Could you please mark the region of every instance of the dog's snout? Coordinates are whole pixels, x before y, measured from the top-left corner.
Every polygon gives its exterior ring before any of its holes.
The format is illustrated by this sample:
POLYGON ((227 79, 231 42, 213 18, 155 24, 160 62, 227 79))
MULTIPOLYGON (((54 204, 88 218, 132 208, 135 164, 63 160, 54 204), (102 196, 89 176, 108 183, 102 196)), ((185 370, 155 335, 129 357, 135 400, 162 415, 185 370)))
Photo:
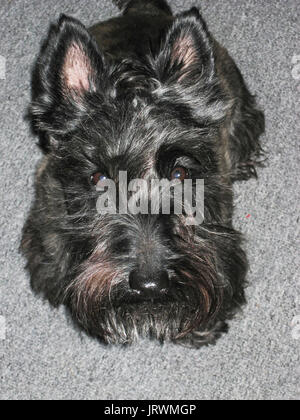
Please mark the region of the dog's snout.
POLYGON ((129 276, 129 284, 131 289, 139 293, 143 296, 148 297, 152 297, 168 291, 170 284, 168 272, 165 270, 161 270, 155 273, 148 274, 138 270, 133 270, 129 276))

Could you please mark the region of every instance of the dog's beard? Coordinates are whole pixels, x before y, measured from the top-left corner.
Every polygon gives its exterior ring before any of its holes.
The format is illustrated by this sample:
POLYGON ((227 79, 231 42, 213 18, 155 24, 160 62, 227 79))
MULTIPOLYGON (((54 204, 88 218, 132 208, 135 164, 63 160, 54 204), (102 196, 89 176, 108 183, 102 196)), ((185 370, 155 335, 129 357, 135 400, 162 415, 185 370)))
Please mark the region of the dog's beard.
POLYGON ((163 341, 167 340, 174 341, 182 339, 192 331, 196 329, 199 330, 203 321, 203 312, 200 304, 192 293, 189 298, 185 297, 180 300, 168 295, 162 299, 152 299, 144 300, 134 297, 126 297, 115 299, 106 297, 98 301, 96 300, 87 302, 81 301, 72 306, 73 314, 83 328, 92 335, 97 337, 107 343, 129 344, 136 341, 140 337, 154 338, 163 341))
POLYGON ((195 315, 196 308, 183 303, 169 300, 164 302, 160 301, 146 301, 132 304, 128 303, 124 303, 119 306, 113 305, 99 312, 99 317, 92 322, 96 322, 94 326, 99 326, 100 336, 105 342, 110 343, 129 344, 135 341, 140 337, 145 337, 154 338, 162 341, 169 340, 174 341, 179 340, 192 330, 192 325, 196 322, 197 318, 195 315))
POLYGON ((233 242, 237 240, 235 234, 222 232, 220 241, 218 233, 214 234, 222 247, 223 256, 219 255, 215 243, 202 238, 177 237, 174 241, 177 258, 170 271, 170 275, 172 287, 168 293, 155 299, 145 299, 135 295, 128 287, 128 281, 125 272, 126 268, 116 265, 116 261, 104 251, 100 244, 87 261, 83 264, 81 272, 71 284, 68 289, 68 301, 74 318, 88 333, 99 338, 107 343, 129 344, 136 341, 138 337, 146 337, 155 338, 161 341, 170 341, 183 342, 188 341, 193 334, 197 334, 197 342, 205 341, 217 323, 230 316, 227 306, 233 311, 243 302, 243 295, 240 291, 242 284, 227 281, 231 273, 224 273, 218 265, 218 261, 223 265, 226 257, 229 271, 231 262, 236 269, 236 278, 242 283, 246 266, 243 253, 238 245, 233 242))

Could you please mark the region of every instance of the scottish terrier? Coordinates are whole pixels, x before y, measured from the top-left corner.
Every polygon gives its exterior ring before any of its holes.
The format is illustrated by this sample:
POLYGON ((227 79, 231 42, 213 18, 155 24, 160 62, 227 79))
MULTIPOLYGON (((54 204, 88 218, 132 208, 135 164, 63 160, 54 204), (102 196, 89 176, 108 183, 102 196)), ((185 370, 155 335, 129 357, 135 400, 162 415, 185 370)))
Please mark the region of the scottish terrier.
POLYGON ((214 342, 227 328, 227 323, 245 302, 244 294, 247 259, 242 247, 242 236, 232 226, 233 197, 232 182, 255 176, 262 151, 259 139, 264 130, 264 115, 249 92, 240 72, 226 50, 213 38, 197 7, 174 16, 165 0, 115 1, 122 14, 88 29, 76 19, 62 15, 57 24, 51 26, 48 37, 43 44, 33 74, 30 113, 33 129, 39 136, 44 155, 36 174, 36 196, 23 231, 22 248, 31 277, 32 288, 55 306, 64 304, 75 322, 89 334, 106 343, 129 344, 141 336, 197 347, 214 342), (170 212, 119 212, 120 202, 117 196, 114 212, 100 212, 96 201, 108 190, 100 185, 108 180, 119 186, 121 173, 126 173, 128 183, 133 179, 145 180, 191 181, 194 192, 197 179, 204 182, 203 219, 201 223, 187 223, 193 216, 183 208, 181 213, 174 211, 174 196, 171 192, 170 212))

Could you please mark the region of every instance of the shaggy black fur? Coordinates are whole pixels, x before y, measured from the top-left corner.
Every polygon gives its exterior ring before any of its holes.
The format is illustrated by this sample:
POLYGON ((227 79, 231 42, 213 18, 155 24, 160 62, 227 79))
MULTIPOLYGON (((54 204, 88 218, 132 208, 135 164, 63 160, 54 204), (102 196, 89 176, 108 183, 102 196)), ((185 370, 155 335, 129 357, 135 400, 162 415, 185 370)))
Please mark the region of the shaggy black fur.
POLYGON ((255 168, 261 152, 259 137, 264 130, 264 117, 247 88, 239 71, 225 49, 218 44, 208 31, 206 24, 196 8, 174 16, 164 0, 116 1, 124 15, 99 24, 88 30, 77 20, 64 16, 53 26, 42 48, 33 78, 32 125, 39 135, 45 154, 36 174, 36 197, 23 232, 22 249, 27 258, 33 291, 43 294, 54 306, 65 304, 75 321, 89 333, 108 343, 131 343, 140 335, 197 346, 213 342, 226 328, 226 320, 232 317, 244 302, 244 290, 247 261, 241 246, 241 235, 232 228, 232 181, 256 176, 255 168), (169 178, 175 167, 183 168, 191 179, 205 179, 205 220, 200 226, 188 226, 183 215, 98 215, 96 208, 97 193, 90 176, 99 172, 117 183, 119 171, 127 171, 128 179, 142 178, 147 180, 169 178))

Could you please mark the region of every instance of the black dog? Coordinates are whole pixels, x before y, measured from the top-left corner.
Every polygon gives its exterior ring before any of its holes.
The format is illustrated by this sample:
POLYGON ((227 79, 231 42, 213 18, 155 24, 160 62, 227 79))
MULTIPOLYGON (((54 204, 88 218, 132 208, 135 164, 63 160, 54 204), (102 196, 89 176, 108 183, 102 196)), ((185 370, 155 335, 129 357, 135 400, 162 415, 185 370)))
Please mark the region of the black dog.
POLYGON ((33 97, 31 111, 33 127, 39 134, 45 155, 37 171, 36 184, 36 198, 23 232, 22 249, 27 259, 33 290, 40 293, 55 306, 65 304, 75 320, 85 331, 107 343, 132 343, 139 335, 197 346, 213 342, 227 328, 226 323, 245 301, 244 292, 247 259, 241 247, 241 235, 232 228, 232 182, 256 175, 255 167, 261 154, 259 139, 264 130, 264 119, 234 62, 208 31, 206 24, 196 7, 175 17, 164 0, 132 0, 116 2, 123 12, 121 16, 99 24, 88 30, 77 20, 64 16, 53 26, 43 47, 33 76, 33 97), (95 207, 99 194, 94 184, 109 179, 119 185, 119 171, 126 171, 128 179, 163 179, 192 180, 194 192, 196 179, 205 179, 204 222, 198 225, 187 224, 187 213, 179 214, 100 214, 95 207))

